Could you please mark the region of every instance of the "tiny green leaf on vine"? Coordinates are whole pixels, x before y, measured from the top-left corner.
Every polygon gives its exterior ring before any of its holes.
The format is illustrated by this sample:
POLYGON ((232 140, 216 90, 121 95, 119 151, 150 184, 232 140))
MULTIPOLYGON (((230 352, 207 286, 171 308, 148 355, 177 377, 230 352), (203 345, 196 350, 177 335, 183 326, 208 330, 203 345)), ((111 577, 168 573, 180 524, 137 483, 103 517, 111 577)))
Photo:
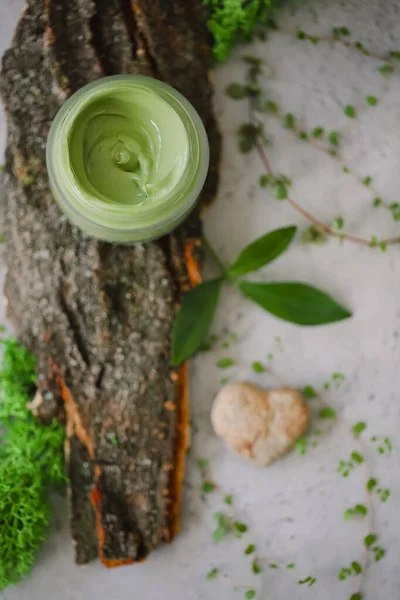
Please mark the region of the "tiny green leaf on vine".
POLYGON ((367 483, 366 486, 366 487, 369 492, 373 491, 373 490, 376 486, 378 482, 377 481, 375 478, 370 478, 367 483))
POLYGON ((232 527, 233 525, 233 530, 235 533, 237 537, 239 537, 248 530, 248 529, 247 525, 241 522, 237 521, 234 521, 232 527))
POLYGON ((300 131, 298 135, 300 140, 304 141, 307 141, 309 136, 307 135, 309 134, 305 131, 300 131))
POLYGON ((357 451, 353 451, 351 454, 352 461, 353 460, 358 464, 360 464, 364 462, 364 459, 362 455, 357 451))
POLYGON ((269 563, 269 568, 273 569, 277 569, 279 568, 277 564, 273 563, 269 563))
POLYGON ((360 593, 356 593, 352 594, 349 600, 362 600, 362 594, 360 593))
POLYGON ((223 357, 217 361, 216 366, 221 369, 224 369, 229 368, 234 365, 234 362, 232 358, 228 357, 223 357))
POLYGON ((336 418, 336 411, 331 407, 327 406, 322 408, 321 408, 319 412, 319 417, 322 419, 329 419, 336 418))
POLYGON ((367 97, 366 95, 366 102, 371 106, 375 106, 377 105, 379 101, 378 98, 372 95, 368 95, 367 97))
POLYGON ((231 83, 226 87, 225 91, 228 96, 233 99, 236 100, 242 99, 248 95, 248 86, 238 83, 231 83))
POLYGON ((203 493, 210 493, 215 490, 215 486, 216 487, 214 483, 209 481, 204 481, 202 485, 202 489, 203 493))
POLYGON ((364 545, 367 547, 369 547, 373 545, 377 540, 377 535, 373 534, 368 534, 364 539, 364 545))
POLYGON ((361 504, 358 504, 353 507, 346 510, 343 515, 344 520, 349 520, 351 517, 356 516, 365 516, 368 514, 368 510, 366 506, 361 504))
POLYGON ((231 530, 231 520, 227 516, 222 513, 215 513, 214 518, 216 521, 217 526, 212 535, 213 541, 219 541, 228 535, 231 530))
POLYGON ((373 205, 374 207, 378 207, 382 205, 383 203, 382 199, 379 197, 375 197, 373 201, 373 205))
POLYGON ((291 113, 286 113, 284 117, 284 126, 288 129, 294 129, 295 125, 295 118, 293 114, 291 113))
POLYGON ((364 185, 368 187, 372 182, 372 177, 368 176, 366 176, 363 180, 364 185))
POLYGON ((341 231, 344 227, 345 222, 344 221, 343 217, 339 216, 340 217, 335 218, 332 223, 332 228, 336 230, 337 231, 341 231))
POLYGON ((295 564, 293 563, 288 563, 286 567, 287 569, 291 569, 295 568, 295 564))
POLYGON ((253 574, 259 574, 262 572, 262 568, 257 558, 254 558, 252 562, 252 570, 253 574))
POLYGON ((321 138, 324 134, 324 128, 320 126, 318 126, 313 129, 311 133, 312 137, 316 138, 317 139, 321 138))
POLYGON ((267 311, 284 320, 300 325, 318 325, 336 322, 350 317, 351 313, 323 292, 306 284, 294 282, 270 283, 252 283, 241 281, 238 285, 243 294, 267 311))
POLYGON ((233 263, 228 270, 229 275, 235 277, 240 276, 259 269, 273 261, 285 251, 291 243, 296 233, 297 229, 294 225, 286 228, 277 229, 262 236, 244 248, 233 263))
POLYGON ((302 242, 305 244, 312 243, 310 244, 322 245, 326 243, 327 239, 325 234, 318 228, 313 224, 303 231, 302 236, 302 242))
POLYGON ((256 596, 256 591, 254 589, 250 589, 245 592, 245 597, 247 600, 251 600, 255 598, 256 596))
POLYGON ((308 440, 306 437, 302 437, 300 438, 299 438, 295 441, 294 448, 297 453, 301 455, 305 455, 307 453, 308 445, 308 440))
POLYGON ((224 377, 220 379, 220 384, 222 385, 226 385, 224 384, 228 383, 229 379, 228 377, 224 377))
POLYGON ((266 110, 274 114, 278 114, 279 112, 279 105, 276 103, 272 101, 267 101, 266 104, 266 110))
POLYGON ((298 580, 298 582, 300 585, 307 584, 309 588, 310 587, 316 582, 316 578, 312 577, 313 576, 308 576, 302 580, 298 580))
POLYGON ((309 385, 308 385, 303 388, 302 393, 305 398, 310 399, 317 397, 317 393, 314 387, 309 385))
POLYGON ((266 174, 262 174, 259 178, 259 183, 260 187, 264 188, 268 186, 270 182, 270 175, 266 174))
POLYGON ((206 576, 206 580, 210 581, 211 580, 215 579, 219 572, 219 569, 217 568, 213 568, 208 572, 206 576))
POLYGON ((393 66, 389 64, 383 64, 378 69, 381 74, 385 76, 390 75, 393 73, 393 66))
POLYGON ((346 105, 344 109, 344 113, 347 117, 351 118, 355 118, 356 116, 356 110, 354 106, 350 105, 346 105))
POLYGON ((357 437, 365 430, 367 426, 365 422, 357 422, 352 428, 353 434, 357 437))
POLYGON ((274 185, 272 190, 274 197, 278 200, 283 200, 287 198, 288 194, 287 187, 282 183, 279 182, 274 185))
POLYGON ((255 373, 262 373, 266 370, 264 365, 259 361, 254 361, 252 364, 252 368, 255 373))
POLYGON ((233 496, 231 495, 226 495, 224 499, 224 503, 228 505, 232 505, 233 503, 233 496))
POLYGON ((361 51, 364 55, 369 56, 370 54, 370 53, 364 45, 360 41, 356 41, 358 42, 355 42, 354 46, 357 50, 361 51))
POLYGON ((396 58, 394 59, 400 60, 400 51, 391 51, 390 50, 389 55, 392 58, 396 58))
POLYGON ((340 136, 339 132, 333 130, 333 131, 330 132, 328 138, 329 139, 329 143, 334 146, 338 146, 339 144, 340 136))
POLYGON ((172 365, 177 366, 192 355, 205 340, 208 335, 217 305, 223 279, 219 278, 204 282, 186 293, 183 299, 182 304, 175 317, 173 328, 172 345, 172 365))
POLYGON ((249 555, 255 552, 256 548, 255 544, 249 544, 246 548, 244 552, 245 555, 249 555))
POLYGON ((333 27, 332 30, 332 34, 336 37, 345 36, 349 36, 350 34, 350 30, 346 27, 343 26, 339 27, 333 27))

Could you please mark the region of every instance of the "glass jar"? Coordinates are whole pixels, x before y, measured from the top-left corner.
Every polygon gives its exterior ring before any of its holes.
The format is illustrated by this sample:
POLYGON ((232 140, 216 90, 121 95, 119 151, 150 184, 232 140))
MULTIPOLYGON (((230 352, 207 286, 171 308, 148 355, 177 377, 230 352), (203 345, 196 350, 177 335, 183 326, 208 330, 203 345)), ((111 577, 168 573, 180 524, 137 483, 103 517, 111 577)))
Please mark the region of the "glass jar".
POLYGON ((193 105, 177 91, 161 81, 140 75, 116 75, 94 81, 73 94, 60 109, 52 124, 47 141, 46 158, 51 189, 59 205, 72 222, 90 235, 109 242, 124 243, 142 242, 161 237, 176 228, 193 208, 206 178, 209 161, 209 150, 207 136, 202 122, 193 105))

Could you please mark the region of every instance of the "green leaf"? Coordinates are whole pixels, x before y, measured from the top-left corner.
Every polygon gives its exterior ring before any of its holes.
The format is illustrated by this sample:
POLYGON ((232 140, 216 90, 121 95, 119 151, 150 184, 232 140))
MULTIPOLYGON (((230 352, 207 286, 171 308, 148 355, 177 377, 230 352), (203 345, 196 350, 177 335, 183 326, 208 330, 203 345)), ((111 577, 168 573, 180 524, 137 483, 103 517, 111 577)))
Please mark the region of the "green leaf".
POLYGON ((284 118, 284 126, 289 129, 293 129, 295 125, 295 118, 293 114, 291 113, 286 113, 285 117, 284 118))
POLYGON ((199 460, 198 458, 198 466, 203 469, 208 467, 209 461, 205 459, 200 458, 199 460))
POLYGON ((377 537, 375 534, 368 534, 364 539, 364 545, 367 547, 369 547, 376 542, 378 538, 377 537))
POLYGON ((354 593, 350 598, 350 600, 362 600, 362 596, 361 593, 354 593))
POLYGON ((292 569, 295 568, 295 564, 294 563, 291 563, 287 564, 286 568, 288 569, 292 569))
POLYGON ((262 569, 257 558, 255 558, 252 562, 252 570, 253 574, 260 574, 262 571, 262 569))
POLYGON ((233 529, 239 536, 246 532, 248 529, 247 525, 241 522, 237 521, 236 521, 234 522, 233 523, 233 529))
POLYGON ((259 305, 265 310, 282 319, 300 325, 318 325, 336 322, 352 316, 349 311, 335 302, 332 298, 321 291, 306 284, 294 282, 262 283, 251 283, 239 281, 239 288, 244 295, 259 305))
POLYGON ((370 492, 375 488, 378 482, 377 481, 375 478, 370 478, 367 483, 366 486, 367 490, 370 492))
POLYGON ((322 419, 327 419, 336 418, 336 412, 332 407, 328 407, 328 406, 320 409, 319 413, 319 417, 322 419))
POLYGON ((217 526, 212 535, 213 540, 217 542, 224 538, 231 530, 231 520, 227 516, 222 513, 216 513, 213 515, 216 522, 217 526))
POLYGON ((211 580, 215 579, 215 578, 219 572, 219 570, 218 568, 214 568, 210 570, 206 576, 206 580, 210 581, 211 580))
POLYGON ((357 436, 361 434, 366 428, 367 426, 365 422, 359 422, 355 424, 352 429, 354 435, 357 436))
POLYGON ((371 106, 375 106, 377 105, 379 100, 378 99, 377 97, 371 95, 367 95, 369 96, 366 96, 366 102, 371 106))
POLYGON ((256 548, 257 547, 253 544, 249 544, 246 548, 244 552, 245 555, 249 555, 255 552, 256 548))
POLYGON ((291 226, 274 230, 260 237, 243 249, 228 270, 228 274, 234 277, 246 274, 261 268, 275 259, 285 251, 293 240, 297 230, 296 226, 291 226))
POLYGON ((364 458, 363 457, 359 452, 355 451, 354 450, 351 454, 351 458, 358 464, 360 464, 364 462, 364 458))
POLYGON ((231 495, 226 495, 224 499, 224 503, 228 505, 232 505, 233 503, 233 496, 231 495))
POLYGON ((248 589, 245 594, 245 598, 248 600, 250 600, 254 599, 256 595, 256 591, 253 589, 248 589))
POLYGON ((389 64, 383 64, 378 69, 381 74, 385 76, 393 73, 393 66, 389 64))
POLYGON ((335 131, 331 131, 328 136, 329 142, 331 145, 338 146, 339 144, 339 140, 340 136, 339 132, 335 131))
POLYGON ((182 304, 177 313, 174 320, 172 336, 172 365, 177 366, 194 354, 207 337, 210 329, 216 308, 223 279, 219 278, 202 283, 185 294, 182 304))
POLYGON ((357 561, 353 561, 351 564, 354 574, 357 575, 361 573, 362 572, 362 568, 359 562, 357 561))
POLYGON ((301 455, 305 455, 307 453, 308 445, 308 440, 306 437, 302 437, 297 439, 294 445, 294 448, 297 453, 301 455))
POLYGON ((226 357, 219 359, 216 364, 218 368, 223 369, 229 368, 234 365, 234 363, 233 359, 228 357, 226 357))
POLYGON ((279 182, 274 185, 272 189, 274 197, 278 200, 282 200, 286 199, 288 194, 287 189, 287 188, 284 184, 279 182))
POLYGON ((266 369, 265 368, 263 364, 260 361, 256 361, 252 363, 252 368, 254 372, 259 373, 265 372, 266 369))
POLYGON ((350 105, 346 105, 344 109, 344 113, 347 117, 351 118, 355 118, 356 116, 356 111, 354 106, 350 105))
POLYGON ((202 487, 203 494, 204 493, 208 493, 212 492, 215 488, 216 487, 214 483, 209 481, 204 481, 202 487))
POLYGON ((225 92, 229 97, 235 100, 243 99, 243 98, 247 96, 249 92, 248 87, 239 83, 231 83, 226 87, 225 92))
POLYGON ((309 385, 303 388, 302 393, 305 398, 310 399, 315 398, 317 395, 317 393, 314 387, 309 385))
POLYGON ((312 131, 312 136, 317 139, 322 137, 324 133, 324 128, 322 127, 315 127, 312 131))

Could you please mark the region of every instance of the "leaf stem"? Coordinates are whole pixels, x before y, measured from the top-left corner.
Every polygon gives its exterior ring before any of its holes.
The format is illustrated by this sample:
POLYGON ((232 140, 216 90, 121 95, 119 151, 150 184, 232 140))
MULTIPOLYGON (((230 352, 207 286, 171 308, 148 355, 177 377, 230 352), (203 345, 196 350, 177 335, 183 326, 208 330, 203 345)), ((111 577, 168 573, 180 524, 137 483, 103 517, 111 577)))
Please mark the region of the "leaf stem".
POLYGON ((204 233, 203 235, 203 239, 204 245, 211 256, 214 262, 226 279, 228 276, 227 269, 217 254, 210 242, 208 238, 204 233))

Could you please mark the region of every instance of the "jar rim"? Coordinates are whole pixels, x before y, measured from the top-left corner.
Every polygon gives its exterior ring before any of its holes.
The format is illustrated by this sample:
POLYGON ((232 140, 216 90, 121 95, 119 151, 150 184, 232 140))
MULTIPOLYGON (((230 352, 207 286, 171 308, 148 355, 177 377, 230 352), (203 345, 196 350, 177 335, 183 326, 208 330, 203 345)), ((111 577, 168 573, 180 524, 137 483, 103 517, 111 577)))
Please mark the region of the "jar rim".
POLYGON ((200 193, 207 175, 209 163, 209 147, 206 131, 198 113, 189 101, 179 92, 164 82, 142 75, 114 75, 98 79, 86 85, 76 92, 63 104, 52 123, 47 141, 46 159, 51 189, 56 199, 69 218, 77 225, 97 237, 110 240, 114 232, 119 241, 119 234, 142 238, 153 238, 152 231, 171 230, 178 225, 193 207, 200 193), (181 177, 174 188, 164 197, 141 206, 118 203, 108 203, 97 197, 89 191, 81 189, 69 159, 68 140, 76 118, 90 103, 92 99, 91 90, 104 87, 104 96, 111 96, 115 91, 138 89, 153 92, 175 112, 183 123, 187 136, 189 147, 189 158, 181 177), (103 224, 104 220, 108 221, 108 225, 103 224))

